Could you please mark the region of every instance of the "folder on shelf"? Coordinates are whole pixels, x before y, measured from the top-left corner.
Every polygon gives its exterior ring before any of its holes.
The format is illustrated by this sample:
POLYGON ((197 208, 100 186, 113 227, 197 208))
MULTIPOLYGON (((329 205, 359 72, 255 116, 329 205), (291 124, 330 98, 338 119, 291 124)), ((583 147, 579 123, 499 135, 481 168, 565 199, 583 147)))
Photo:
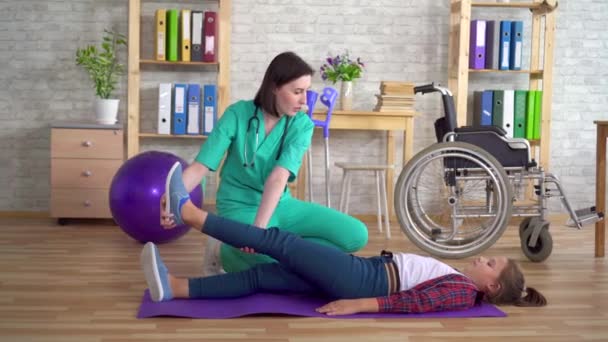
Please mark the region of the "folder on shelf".
POLYGON ((217 22, 217 13, 213 11, 205 11, 204 14, 204 45, 203 62, 216 62, 216 49, 217 37, 216 32, 217 22))
POLYGON ((191 60, 196 62, 202 61, 202 52, 203 44, 202 46, 203 24, 203 12, 196 11, 192 11, 192 30, 191 35, 192 39, 191 46, 191 60))
POLYGON ((168 61, 178 61, 178 48, 179 44, 178 39, 179 13, 177 9, 168 9, 166 17, 166 59, 168 61))
POLYGON ((526 123, 525 138, 530 140, 534 139, 534 118, 535 98, 536 92, 532 90, 527 92, 526 107, 526 120, 525 118, 526 123))
POLYGON ((504 105, 504 90, 493 90, 493 102, 492 125, 500 127, 503 127, 504 105))
POLYGON ((500 33, 499 56, 499 70, 509 70, 510 66, 510 56, 511 34, 511 21, 500 21, 500 33))
POLYGON ((510 56, 510 61, 509 65, 511 70, 521 70, 522 58, 522 50, 523 44, 522 40, 523 28, 523 21, 511 21, 511 33, 510 56))
POLYGON ((498 69, 497 57, 498 51, 498 44, 499 40, 498 33, 495 20, 486 21, 486 28, 485 61, 485 69, 498 69))
POLYGON ((536 139, 540 139, 541 137, 541 131, 542 109, 542 105, 543 91, 539 90, 535 90, 534 115, 534 123, 533 138, 536 139))
POLYGON ((501 127, 507 132, 506 135, 508 137, 514 137, 514 129, 513 125, 514 115, 514 90, 504 90, 503 105, 503 112, 502 123, 501 127))
POLYGON ((180 34, 181 58, 182 61, 187 62, 191 61, 191 10, 185 9, 181 9, 181 30, 180 34))
POLYGON ((485 48, 486 40, 485 36, 486 32, 486 20, 472 20, 470 26, 470 40, 469 63, 469 68, 474 69, 484 69, 485 65, 485 48))
POLYGON ((217 120, 217 89, 216 85, 204 85, 203 90, 203 107, 204 105, 203 114, 203 134, 206 135, 210 134, 214 127, 217 120))
POLYGON ((188 96, 187 119, 187 134, 200 134, 200 84, 188 84, 188 96))
POLYGON ((493 91, 489 90, 483 91, 474 91, 474 109, 473 126, 492 126, 492 117, 493 95, 493 91))
POLYGON ((514 120, 513 118, 514 126, 514 131, 513 136, 516 138, 526 138, 526 105, 527 91, 523 90, 515 90, 514 99, 514 120))
POLYGON ((186 134, 186 110, 187 100, 186 96, 187 92, 187 84, 175 84, 174 98, 173 105, 173 115, 172 119, 173 129, 173 134, 180 135, 186 134))
POLYGON ((160 83, 158 90, 158 109, 157 132, 159 134, 164 134, 168 135, 171 134, 171 103, 172 87, 171 83, 160 83))
POLYGON ((162 61, 166 61, 165 52, 166 47, 165 43, 166 25, 165 26, 166 18, 166 9, 157 9, 155 13, 156 30, 155 35, 155 60, 162 61))

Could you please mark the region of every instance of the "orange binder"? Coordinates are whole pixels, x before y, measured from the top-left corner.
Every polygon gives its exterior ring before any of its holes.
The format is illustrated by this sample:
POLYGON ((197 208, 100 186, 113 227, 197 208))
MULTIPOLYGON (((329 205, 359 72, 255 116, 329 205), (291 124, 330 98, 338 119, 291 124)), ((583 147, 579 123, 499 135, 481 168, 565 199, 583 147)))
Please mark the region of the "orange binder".
POLYGON ((155 60, 161 61, 165 61, 166 59, 165 51, 166 47, 165 42, 166 42, 165 38, 166 24, 165 26, 166 18, 166 9, 157 9, 155 13, 156 30, 155 39, 155 60))

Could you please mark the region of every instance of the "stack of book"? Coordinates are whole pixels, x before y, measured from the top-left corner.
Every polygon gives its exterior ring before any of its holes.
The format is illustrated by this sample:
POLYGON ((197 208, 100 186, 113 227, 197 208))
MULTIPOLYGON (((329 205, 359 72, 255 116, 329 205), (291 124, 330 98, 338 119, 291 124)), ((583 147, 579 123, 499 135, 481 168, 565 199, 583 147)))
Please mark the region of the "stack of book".
POLYGON ((380 94, 377 94, 378 101, 374 111, 383 112, 409 112, 414 110, 414 84, 406 82, 386 81, 382 81, 380 87, 380 94))

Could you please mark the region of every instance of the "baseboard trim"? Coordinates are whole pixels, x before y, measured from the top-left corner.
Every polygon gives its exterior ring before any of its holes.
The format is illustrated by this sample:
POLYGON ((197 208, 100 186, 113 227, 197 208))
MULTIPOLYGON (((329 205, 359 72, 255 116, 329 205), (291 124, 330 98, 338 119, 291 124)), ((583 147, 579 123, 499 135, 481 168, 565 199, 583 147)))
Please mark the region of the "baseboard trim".
POLYGON ((50 213, 46 211, 0 211, 0 218, 21 218, 42 219, 46 219, 50 218, 50 213))

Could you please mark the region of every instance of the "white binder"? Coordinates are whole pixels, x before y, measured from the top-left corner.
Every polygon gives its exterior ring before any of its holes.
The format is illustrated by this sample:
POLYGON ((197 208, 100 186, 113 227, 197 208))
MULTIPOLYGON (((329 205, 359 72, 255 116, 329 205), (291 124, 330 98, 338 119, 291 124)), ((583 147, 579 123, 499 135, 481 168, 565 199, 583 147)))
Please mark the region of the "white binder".
POLYGON ((159 83, 158 104, 158 121, 157 128, 158 134, 171 134, 171 109, 172 87, 171 83, 159 83))
POLYGON ((514 90, 504 90, 503 109, 503 121, 501 127, 507 132, 506 137, 513 137, 514 133, 514 90))

